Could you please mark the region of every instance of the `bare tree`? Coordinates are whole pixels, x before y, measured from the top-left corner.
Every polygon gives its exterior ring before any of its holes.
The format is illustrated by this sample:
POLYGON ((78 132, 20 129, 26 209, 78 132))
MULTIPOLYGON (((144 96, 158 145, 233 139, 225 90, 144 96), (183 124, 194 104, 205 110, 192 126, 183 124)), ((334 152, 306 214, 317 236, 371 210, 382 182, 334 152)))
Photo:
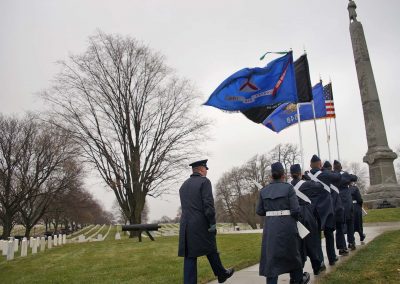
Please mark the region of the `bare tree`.
POLYGON ((396 150, 396 153, 398 157, 396 160, 395 166, 397 178, 397 181, 400 185, 400 157, 399 159, 400 155, 400 146, 398 146, 396 150))
POLYGON ((141 216, 147 195, 156 197, 168 190, 174 185, 181 170, 198 150, 198 141, 202 140, 208 123, 192 111, 197 95, 189 81, 178 79, 166 65, 162 56, 153 52, 149 48, 129 37, 124 38, 99 32, 96 36, 90 37, 88 50, 82 55, 71 56, 68 62, 61 62, 62 70, 56 78, 53 88, 44 94, 44 98, 51 103, 57 118, 57 125, 68 130, 83 147, 85 157, 94 165, 105 182, 114 192, 120 206, 131 223, 142 223, 141 216))
POLYGON ((353 162, 343 161, 342 164, 342 168, 346 171, 357 176, 358 178, 356 184, 359 188, 362 194, 363 194, 367 193, 369 184, 369 174, 367 166, 363 163, 357 162, 353 162))
POLYGON ((29 237, 31 230, 43 216, 51 201, 54 195, 58 194, 76 182, 82 175, 83 168, 76 159, 79 153, 78 149, 72 142, 66 133, 62 133, 57 129, 53 129, 44 123, 36 121, 34 117, 29 116, 26 122, 26 127, 31 134, 27 141, 27 149, 21 157, 18 164, 15 172, 17 181, 21 191, 24 192, 24 199, 19 204, 19 210, 22 223, 25 228, 25 236, 29 237))
POLYGON ((34 129, 28 125, 29 119, 20 119, 16 117, 6 117, 0 114, 0 217, 3 227, 3 232, 1 238, 6 239, 10 236, 11 232, 16 220, 16 216, 23 202, 25 201, 27 193, 23 187, 21 187, 22 180, 18 180, 17 173, 23 159, 29 152, 31 138, 34 136, 34 129))
POLYGON ((281 162, 283 165, 285 169, 286 177, 286 182, 288 179, 288 173, 291 165, 292 165, 299 162, 300 154, 299 150, 297 145, 289 143, 285 144, 279 144, 273 149, 269 152, 271 160, 275 162, 281 162))

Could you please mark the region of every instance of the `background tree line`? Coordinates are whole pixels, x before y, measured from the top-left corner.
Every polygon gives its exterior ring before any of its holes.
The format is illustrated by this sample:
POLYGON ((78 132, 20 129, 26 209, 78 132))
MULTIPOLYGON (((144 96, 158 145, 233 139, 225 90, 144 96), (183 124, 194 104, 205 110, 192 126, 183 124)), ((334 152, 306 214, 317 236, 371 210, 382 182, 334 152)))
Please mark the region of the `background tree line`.
POLYGON ((89 223, 104 216, 103 209, 82 186, 82 180, 84 176, 83 167, 79 159, 80 153, 79 147, 74 143, 69 134, 61 129, 52 127, 49 123, 42 121, 32 114, 28 114, 22 118, 0 115, 0 221, 3 229, 1 238, 5 239, 9 237, 15 224, 22 224, 25 228, 25 236, 29 236, 33 227, 41 221, 45 223, 47 228, 51 222, 57 231, 60 223, 70 227, 79 224, 89 223), (91 213, 92 218, 88 218, 91 213))

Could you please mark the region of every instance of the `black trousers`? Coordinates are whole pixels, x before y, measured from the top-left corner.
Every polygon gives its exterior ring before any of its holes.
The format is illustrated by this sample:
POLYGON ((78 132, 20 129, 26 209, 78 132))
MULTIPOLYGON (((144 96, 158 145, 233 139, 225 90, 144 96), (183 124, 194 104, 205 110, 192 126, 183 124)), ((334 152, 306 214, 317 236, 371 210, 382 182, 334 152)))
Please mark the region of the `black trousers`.
POLYGON ((347 239, 348 243, 353 243, 355 242, 354 233, 354 223, 352 217, 351 219, 347 219, 345 223, 337 223, 336 227, 336 245, 337 249, 347 249, 346 240, 345 238, 344 227, 346 227, 347 235, 347 239))
MULTIPOLYGON (((294 283, 301 283, 303 279, 303 269, 301 268, 299 269, 297 269, 290 272, 290 277, 291 281, 294 281, 294 283)), ((266 279, 266 283, 269 284, 277 284, 278 282, 278 277, 267 277, 266 279)))
MULTIPOLYGON (((184 257, 184 284, 197 284, 197 258, 188 257, 184 257)), ((223 275, 226 271, 226 270, 223 266, 219 256, 219 253, 213 253, 208 255, 207 256, 208 260, 213 271, 215 276, 223 275)))
MULTIPOLYGON (((334 229, 325 228, 324 235, 325 237, 326 251, 329 262, 334 262, 336 258, 335 246, 334 233, 334 229)), ((321 246, 319 247, 320 251, 320 257, 323 261, 324 258, 323 257, 322 247, 321 246)))

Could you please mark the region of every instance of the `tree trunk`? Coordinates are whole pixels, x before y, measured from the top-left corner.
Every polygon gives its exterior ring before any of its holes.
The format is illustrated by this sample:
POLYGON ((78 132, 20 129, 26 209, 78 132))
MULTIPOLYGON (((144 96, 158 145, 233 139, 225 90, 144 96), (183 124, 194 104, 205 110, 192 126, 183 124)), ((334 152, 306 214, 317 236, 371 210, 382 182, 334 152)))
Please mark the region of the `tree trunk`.
POLYGON ((13 228, 12 219, 13 218, 9 218, 11 217, 6 215, 4 219, 2 220, 3 222, 3 232, 0 238, 1 239, 6 240, 11 236, 11 232, 13 228))
POLYGON ((29 239, 31 230, 33 226, 26 226, 25 229, 25 235, 24 236, 28 239, 29 239))

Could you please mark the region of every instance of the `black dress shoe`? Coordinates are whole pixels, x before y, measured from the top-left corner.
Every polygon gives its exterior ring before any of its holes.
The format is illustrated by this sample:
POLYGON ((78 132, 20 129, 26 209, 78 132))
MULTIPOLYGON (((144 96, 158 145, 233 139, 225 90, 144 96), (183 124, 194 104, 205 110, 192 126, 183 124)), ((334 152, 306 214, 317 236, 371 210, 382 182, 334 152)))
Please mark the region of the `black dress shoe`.
POLYGON ((363 242, 365 239, 366 238, 366 234, 364 234, 360 237, 360 241, 363 242))
POLYGON ((321 265, 318 270, 315 271, 314 269, 314 275, 316 276, 318 275, 322 272, 326 270, 326 267, 324 263, 322 261, 321 265))
POLYGON ((346 249, 340 249, 339 251, 339 255, 346 256, 349 254, 348 250, 346 249))
POLYGON ((335 266, 335 264, 339 259, 336 255, 335 258, 333 261, 329 261, 329 264, 333 266, 334 264, 335 266))
POLYGON ((348 248, 352 250, 356 250, 356 248, 355 243, 349 243, 348 248))
POLYGON ((303 274, 303 278, 301 284, 305 284, 309 283, 310 279, 310 274, 308 272, 304 272, 303 274))
POLYGON ((224 275, 220 276, 218 276, 218 283, 223 283, 234 274, 234 268, 229 268, 231 269, 227 269, 224 275))

